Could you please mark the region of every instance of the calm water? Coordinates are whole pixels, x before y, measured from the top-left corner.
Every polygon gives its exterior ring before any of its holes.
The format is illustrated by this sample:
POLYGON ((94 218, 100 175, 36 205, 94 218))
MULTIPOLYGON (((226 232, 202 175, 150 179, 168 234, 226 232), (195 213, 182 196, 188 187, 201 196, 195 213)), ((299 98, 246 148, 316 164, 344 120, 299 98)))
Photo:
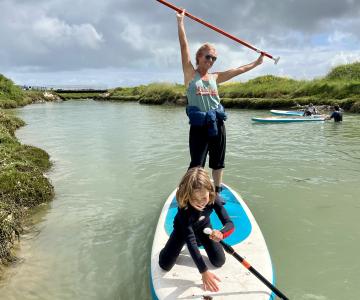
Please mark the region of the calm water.
MULTIPOLYGON (((17 132, 20 141, 46 149, 55 165, 48 174, 55 188, 56 196, 53 202, 38 209, 33 218, 35 225, 22 239, 18 252, 23 261, 6 271, 5 279, 0 282, 0 299, 105 299, 149 299, 149 268, 152 240, 158 216, 165 200, 187 168, 188 162, 187 136, 188 126, 183 107, 145 106, 136 104, 68 101, 70 102, 31 105, 16 111, 29 124, 17 132)), ((227 165, 224 181, 240 193, 247 202, 262 230, 270 250, 276 273, 278 287, 293 300, 324 300, 359 299, 360 265, 358 257, 360 246, 360 183, 360 115, 345 115, 343 124, 326 123, 280 124, 252 124, 249 117, 266 115, 265 111, 228 110, 229 118, 227 125, 228 138, 227 165)))

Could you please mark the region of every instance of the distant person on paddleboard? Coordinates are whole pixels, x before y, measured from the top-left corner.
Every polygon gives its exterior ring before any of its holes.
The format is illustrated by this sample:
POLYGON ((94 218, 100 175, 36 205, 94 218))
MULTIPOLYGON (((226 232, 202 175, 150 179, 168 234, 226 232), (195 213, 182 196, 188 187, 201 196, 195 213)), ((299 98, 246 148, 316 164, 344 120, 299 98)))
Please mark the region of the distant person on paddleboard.
POLYGON ((201 46, 196 53, 196 66, 194 67, 191 61, 189 48, 185 32, 184 21, 185 9, 181 14, 177 13, 178 28, 185 87, 187 91, 187 97, 188 103, 186 111, 190 121, 189 145, 191 160, 189 168, 200 166, 205 167, 207 154, 209 153, 209 166, 212 170, 212 176, 217 194, 221 191, 221 186, 225 159, 226 141, 226 134, 224 122, 227 118, 224 109, 220 103, 220 99, 217 88, 218 84, 229 80, 238 75, 248 71, 263 63, 263 55, 261 54, 257 60, 247 65, 221 72, 209 73, 209 69, 213 66, 217 58, 217 52, 213 45, 207 43, 201 46))
POLYGON ((178 210, 173 223, 173 230, 165 246, 161 251, 159 257, 159 266, 166 271, 170 271, 175 264, 183 246, 186 244, 194 262, 202 276, 203 285, 204 289, 215 292, 220 290, 216 281, 221 281, 215 274, 209 271, 198 248, 200 243, 204 248, 210 261, 216 267, 221 267, 225 261, 225 256, 223 248, 218 242, 231 234, 234 230, 234 226, 227 213, 220 199, 215 192, 214 186, 208 174, 203 168, 197 167, 188 170, 181 180, 176 195, 178 206, 178 210), (220 230, 213 230, 210 236, 203 232, 204 228, 212 228, 210 221, 210 215, 214 209, 224 227, 220 230))
POLYGON ((315 106, 311 103, 309 103, 309 104, 306 108, 304 112, 303 116, 308 116, 317 115, 318 113, 318 112, 315 106))
POLYGON ((333 117, 334 121, 335 122, 341 122, 343 119, 343 115, 341 111, 340 112, 340 108, 339 105, 335 105, 334 108, 334 110, 331 115, 326 118, 328 120, 332 119, 333 117))

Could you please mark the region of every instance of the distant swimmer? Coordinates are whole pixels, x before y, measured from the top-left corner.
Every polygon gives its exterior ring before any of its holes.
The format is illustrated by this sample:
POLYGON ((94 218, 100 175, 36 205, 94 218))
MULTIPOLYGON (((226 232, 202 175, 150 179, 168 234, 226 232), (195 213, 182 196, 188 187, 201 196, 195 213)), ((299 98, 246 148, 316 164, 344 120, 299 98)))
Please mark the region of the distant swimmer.
POLYGON ((330 116, 326 117, 327 120, 329 120, 333 118, 334 120, 334 122, 341 122, 343 119, 343 114, 340 110, 340 109, 339 105, 335 105, 334 108, 334 110, 330 116))

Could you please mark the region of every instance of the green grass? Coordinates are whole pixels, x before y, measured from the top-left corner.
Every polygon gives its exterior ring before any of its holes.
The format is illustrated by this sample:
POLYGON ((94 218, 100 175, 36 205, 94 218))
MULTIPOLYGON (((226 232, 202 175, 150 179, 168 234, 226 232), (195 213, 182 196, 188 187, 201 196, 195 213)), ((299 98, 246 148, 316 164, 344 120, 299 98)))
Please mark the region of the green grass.
POLYGON ((281 98, 290 97, 293 91, 299 88, 303 83, 303 81, 298 81, 291 79, 273 76, 271 75, 265 75, 248 81, 244 83, 227 83, 220 85, 219 89, 219 93, 220 97, 229 98, 281 98))
POLYGON ((19 106, 19 104, 24 102, 25 101, 23 91, 18 87, 14 85, 12 81, 1 74, 0 75, 0 108, 11 108, 19 106))
POLYGON ((123 88, 119 87, 110 92, 109 98, 112 100, 116 100, 116 99, 132 101, 138 101, 143 104, 152 104, 175 103, 179 99, 184 97, 185 90, 183 85, 166 83, 152 83, 152 84, 129 88, 123 88))
POLYGON ((11 80, 0 74, 0 108, 5 108, 3 109, 20 107, 29 104, 40 101, 46 101, 43 95, 43 92, 39 91, 24 91, 13 83, 11 80))
POLYGON ((356 63, 342 65, 335 67, 326 75, 325 79, 330 80, 354 81, 360 82, 360 62, 354 62, 356 63))

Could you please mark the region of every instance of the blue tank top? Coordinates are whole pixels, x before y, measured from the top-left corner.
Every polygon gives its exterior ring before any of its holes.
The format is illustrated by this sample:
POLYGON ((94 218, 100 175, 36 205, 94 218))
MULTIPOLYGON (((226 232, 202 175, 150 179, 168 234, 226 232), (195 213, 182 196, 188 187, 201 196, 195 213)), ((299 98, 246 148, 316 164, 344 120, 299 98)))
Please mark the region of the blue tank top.
POLYGON ((211 74, 209 74, 209 81, 202 80, 200 74, 196 71, 194 78, 191 80, 187 89, 187 97, 189 106, 194 106, 198 107, 201 111, 206 112, 212 109, 217 109, 220 102, 220 98, 218 94, 217 86, 216 82, 211 74))

